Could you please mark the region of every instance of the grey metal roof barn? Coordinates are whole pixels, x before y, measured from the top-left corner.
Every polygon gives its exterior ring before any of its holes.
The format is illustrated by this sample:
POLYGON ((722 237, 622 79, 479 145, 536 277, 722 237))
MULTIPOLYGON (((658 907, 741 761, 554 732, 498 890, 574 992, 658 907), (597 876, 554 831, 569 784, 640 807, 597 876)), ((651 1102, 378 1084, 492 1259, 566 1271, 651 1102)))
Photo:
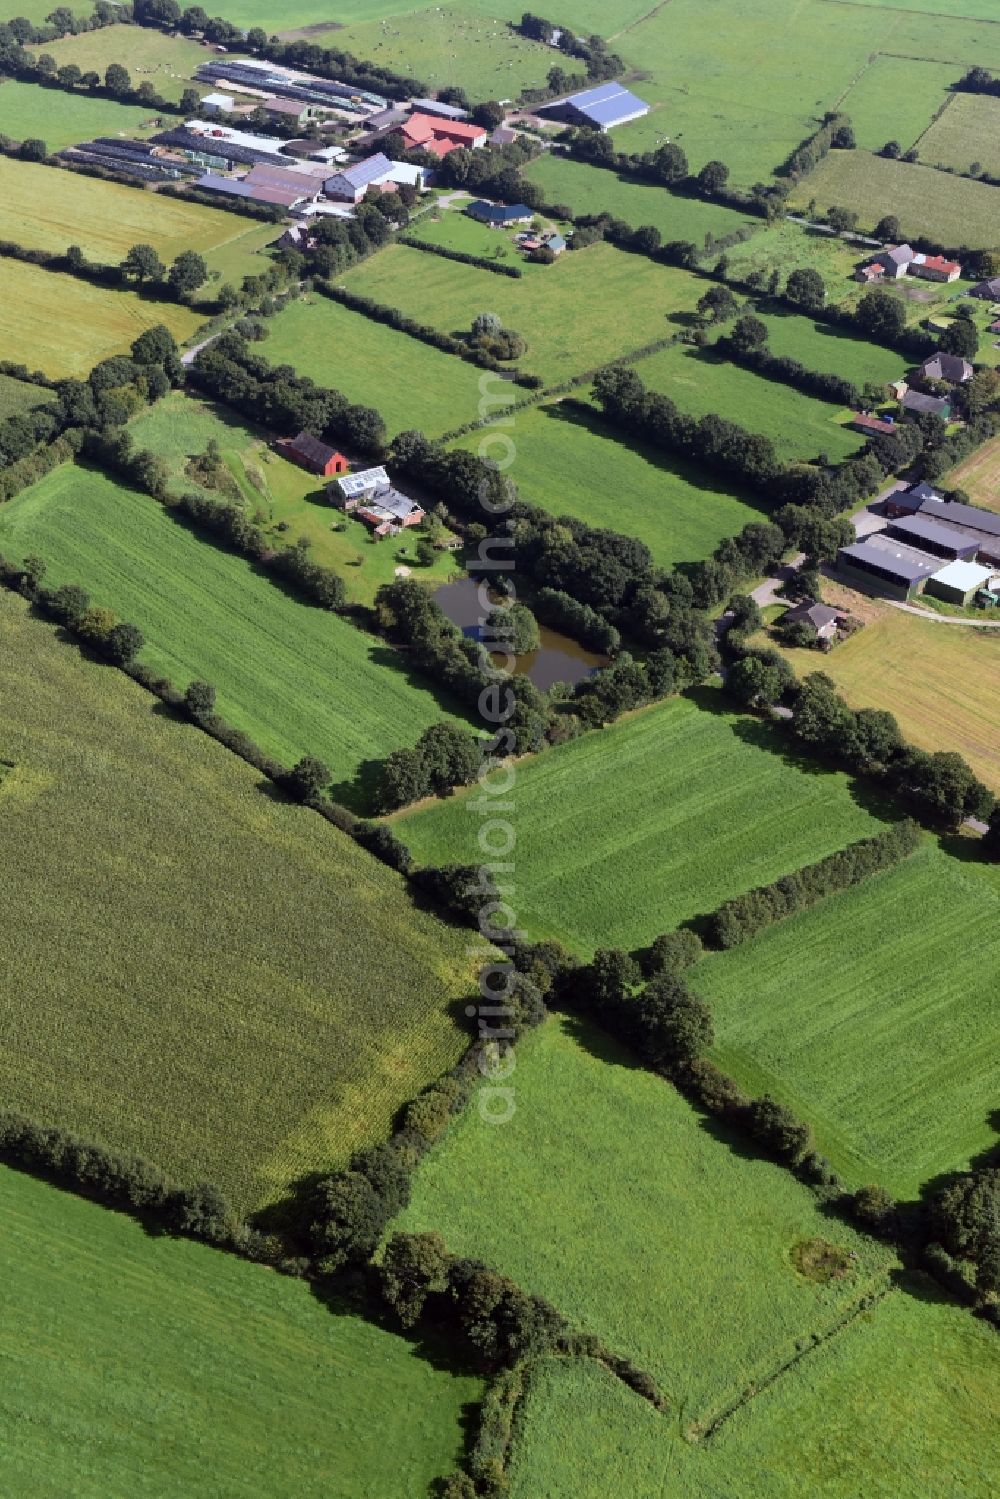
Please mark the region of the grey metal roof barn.
POLYGON ((839 557, 861 564, 864 568, 907 584, 912 584, 930 576, 940 568, 940 559, 930 557, 900 543, 893 544, 891 540, 875 537, 840 549, 839 557))
POLYGON ((921 513, 946 524, 965 526, 977 531, 1000 537, 1000 514, 958 502, 948 502, 936 497, 927 500, 921 508, 921 513))
POLYGON ((549 115, 575 123, 581 123, 605 130, 643 116, 649 111, 649 105, 619 83, 611 81, 545 105, 538 106, 535 112, 540 115, 549 115))
POLYGON ((914 516, 906 516, 890 521, 886 534, 907 543, 945 558, 965 558, 975 557, 979 544, 977 537, 967 535, 959 528, 942 525, 922 512, 914 516))

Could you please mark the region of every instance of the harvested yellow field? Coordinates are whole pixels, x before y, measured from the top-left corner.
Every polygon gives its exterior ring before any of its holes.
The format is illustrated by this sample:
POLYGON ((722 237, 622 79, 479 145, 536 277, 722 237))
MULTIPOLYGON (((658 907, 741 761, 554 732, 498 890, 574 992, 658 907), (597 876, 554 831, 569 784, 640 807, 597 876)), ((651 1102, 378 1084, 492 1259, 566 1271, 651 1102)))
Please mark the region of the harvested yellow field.
POLYGON ((946 488, 960 488, 965 490, 974 504, 1000 512, 1000 436, 983 446, 950 473, 942 483, 946 488))

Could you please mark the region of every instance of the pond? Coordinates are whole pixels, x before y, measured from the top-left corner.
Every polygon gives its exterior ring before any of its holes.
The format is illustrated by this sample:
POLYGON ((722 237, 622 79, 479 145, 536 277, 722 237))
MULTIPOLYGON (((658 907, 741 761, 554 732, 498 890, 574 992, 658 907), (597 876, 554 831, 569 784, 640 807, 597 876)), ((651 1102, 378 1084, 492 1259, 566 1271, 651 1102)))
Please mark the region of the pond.
MULTIPOLYGON (((539 625, 541 646, 536 650, 515 658, 515 673, 526 675, 541 690, 546 690, 559 681, 574 685, 607 663, 608 658, 588 650, 566 635, 539 625)), ((477 580, 467 577, 439 587, 432 596, 450 620, 461 628, 468 638, 479 639, 482 633, 483 611, 477 580)))

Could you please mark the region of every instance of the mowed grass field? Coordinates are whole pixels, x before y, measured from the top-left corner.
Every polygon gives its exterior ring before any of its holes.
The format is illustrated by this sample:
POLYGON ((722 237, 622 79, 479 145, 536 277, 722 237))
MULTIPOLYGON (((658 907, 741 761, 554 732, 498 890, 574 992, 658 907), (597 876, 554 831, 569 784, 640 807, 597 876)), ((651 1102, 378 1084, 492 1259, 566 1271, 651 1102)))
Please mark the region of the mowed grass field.
POLYGON ((756 310, 767 326, 769 347, 774 354, 795 359, 809 369, 835 374, 853 382, 861 391, 867 381, 886 383, 902 376, 905 366, 904 358, 891 350, 851 334, 848 330, 779 309, 772 309, 766 303, 756 310))
POLYGON ((596 1029, 553 1018, 519 1045, 509 1084, 515 1092, 516 1110, 501 1131, 484 1121, 474 1104, 455 1121, 443 1143, 424 1160, 414 1180, 412 1202, 394 1225, 412 1230, 439 1229, 452 1251, 483 1260, 554 1303, 576 1326, 588 1330, 653 1374, 672 1403, 663 1434, 708 1418, 752 1381, 769 1373, 794 1352, 796 1341, 827 1329, 856 1299, 883 1284, 892 1259, 889 1251, 821 1213, 812 1195, 780 1167, 731 1148, 733 1140, 707 1128, 686 1100, 596 1029), (820 1285, 800 1275, 790 1258, 798 1244, 817 1236, 859 1256, 845 1277, 820 1285))
MULTIPOLYGON (((0 131, 17 141, 29 138, 43 139, 50 153, 99 135, 116 135, 137 136, 147 134, 156 111, 148 106, 129 105, 83 92, 72 94, 62 90, 10 79, 0 84, 0 131)), ((5 199, 10 189, 5 181, 2 194, 5 199)), ((46 198, 56 197, 50 185, 46 198)), ((95 186, 97 179, 85 179, 95 186)))
MULTIPOLYGON (((517 775, 517 919, 534 937, 555 936, 582 953, 609 946, 634 949, 689 918, 712 911, 725 899, 797 868, 877 829, 872 817, 852 799, 845 778, 789 759, 785 742, 764 723, 729 712, 718 690, 709 688, 669 701, 519 764, 517 775)), ((394 827, 421 863, 467 862, 475 847, 475 833, 461 794, 394 820, 394 827)))
POLYGON ((408 1342, 357 1317, 331 1312, 301 1283, 191 1242, 152 1237, 128 1219, 4 1167, 0 1179, 4 1230, 0 1255, 5 1292, 1 1350, 5 1373, 0 1400, 0 1486, 7 1495, 71 1494, 86 1499, 126 1493, 170 1499, 257 1493, 410 1499, 453 1465, 461 1450, 461 1408, 480 1397, 480 1382, 434 1368, 408 1342))
MULTIPOLYGON (((146 81, 165 99, 178 100, 185 89, 195 86, 201 95, 211 91, 212 84, 195 81, 194 74, 199 65, 214 59, 214 49, 179 35, 169 36, 154 28, 113 25, 61 39, 44 47, 61 66, 74 62, 83 72, 94 70, 103 76, 109 63, 120 62, 129 71, 134 87, 146 81)), ((157 111, 145 110, 147 118, 157 111)))
POLYGON ((946 108, 921 141, 920 148, 921 159, 929 163, 949 167, 959 172, 967 172, 977 162, 982 170, 992 175, 1000 175, 1000 100, 992 97, 958 92, 951 97, 946 108))
POLYGON ((0 358, 23 363, 54 378, 85 376, 100 359, 127 351, 137 336, 152 325, 165 324, 179 341, 189 338, 204 318, 196 312, 172 302, 160 302, 144 298, 131 291, 105 289, 68 275, 61 275, 23 262, 3 261, 4 295, 0 303, 0 358))
MULTIPOLYGON (((270 335, 262 350, 272 363, 288 363, 320 383, 342 390, 352 403, 372 405, 382 413, 391 436, 416 427, 433 437, 494 412, 501 397, 506 404, 522 393, 517 386, 509 386, 475 366, 318 295, 291 302, 269 323, 270 335), (482 408, 481 383, 485 376, 491 404, 482 408)), ((465 267, 402 247, 400 251, 420 264, 462 271, 465 267)), ((473 273, 492 284, 501 278, 482 272, 473 273)))
POLYGON ((794 187, 787 203, 792 210, 803 210, 814 198, 822 212, 834 205, 850 207, 859 214, 859 229, 870 232, 884 213, 897 215, 903 235, 924 236, 947 245, 959 240, 972 249, 994 246, 998 239, 998 190, 983 183, 935 170, 931 167, 882 158, 861 150, 830 152, 815 170, 794 187))
POLYGON ((772 440, 779 458, 788 461, 811 461, 824 452, 835 463, 858 451, 862 438, 845 425, 850 414, 846 409, 808 395, 782 382, 771 380, 713 354, 685 344, 675 344, 635 363, 634 369, 648 389, 659 391, 673 400, 680 409, 696 417, 714 413, 772 440))
POLYGON ((516 413, 512 425, 482 428, 454 442, 488 459, 502 460, 508 439, 514 443, 515 459, 508 471, 524 498, 557 515, 572 515, 593 525, 637 537, 648 546, 657 564, 663 567, 707 557, 724 537, 737 534, 748 522, 762 518, 752 502, 722 488, 711 474, 632 441, 620 442, 613 429, 557 403, 532 407, 516 413))
POLYGON ((905 863, 768 930, 753 942, 703 960, 690 972, 691 985, 710 1002, 715 1018, 719 1063, 756 1092, 770 1090, 815 1124, 822 1151, 856 1184, 876 1179, 898 1195, 910 1197, 939 1173, 966 1168, 973 1155, 997 1143, 994 1038, 1000 1015, 996 976, 1000 962, 1000 870, 962 849, 959 856, 930 843, 905 863))
POLYGON ((614 172, 547 152, 530 164, 524 175, 543 189, 548 203, 569 205, 575 215, 608 212, 636 227, 649 224, 660 230, 664 240, 691 240, 700 247, 708 234, 721 238, 746 224, 759 227, 761 220, 715 203, 671 194, 665 188, 618 178, 614 172))
MULTIPOLYGON (((278 545, 292 544, 302 537, 309 539, 314 559, 341 573, 350 603, 372 605, 378 587, 394 579, 397 566, 416 567, 416 540, 413 533, 375 543, 366 525, 333 509, 315 477, 280 456, 271 446, 267 434, 244 425, 232 411, 177 390, 146 409, 130 425, 136 447, 152 449, 169 463, 173 491, 182 493, 198 487, 185 471, 189 459, 205 450, 210 439, 217 441, 246 509, 278 545)), ((459 568, 452 553, 441 552, 431 567, 420 566, 416 576, 433 586, 450 580, 459 568)))
POLYGON ((858 145, 867 150, 878 151, 889 141, 896 140, 904 151, 910 149, 927 130, 935 113, 952 98, 950 90, 961 73, 954 62, 921 61, 909 56, 878 55, 840 101, 838 107, 850 117, 858 145))
POLYGON ((823 590, 831 601, 869 620, 865 628, 821 658, 814 650, 779 647, 800 676, 819 669, 827 673, 854 708, 873 707, 894 712, 906 737, 926 750, 957 750, 964 755, 980 777, 1000 793, 1000 746, 996 731, 996 708, 1000 692, 1000 631, 976 631, 973 627, 926 621, 832 584, 823 590))
POLYGON ((692 311, 703 292, 703 284, 682 269, 662 266, 604 243, 562 256, 541 275, 515 280, 398 245, 391 246, 340 278, 350 290, 398 307, 413 318, 448 332, 467 332, 478 312, 491 311, 499 315, 506 326, 521 332, 529 345, 519 367, 540 375, 548 386, 595 368, 625 353, 676 332, 675 315, 692 311))
POLYGON ((993 510, 1000 510, 1000 439, 995 439, 980 447, 974 454, 950 473, 946 481, 948 488, 960 487, 965 490, 974 504, 993 510))
POLYGON ((151 243, 167 264, 185 249, 193 249, 213 260, 210 251, 224 254, 241 259, 242 275, 254 269, 249 257, 261 242, 278 235, 279 227, 257 225, 241 217, 193 203, 169 199, 119 184, 63 171, 55 180, 51 168, 0 157, 0 236, 28 247, 61 253, 71 244, 77 244, 91 260, 117 263, 134 243, 151 243), (60 191, 53 192, 53 179, 60 191))
POLYGON ((0 940, 4 971, 18 977, 7 1008, 0 1074, 6 1106, 149 1158, 183 1181, 214 1180, 244 1209, 273 1200, 299 1175, 344 1160, 353 1149, 384 1137, 396 1109, 455 1059, 464 1045, 446 1009, 469 985, 463 938, 411 907, 403 881, 314 814, 266 795, 257 773, 198 731, 158 711, 148 695, 113 669, 86 661, 18 599, 4 593, 0 607, 5 649, 0 660, 3 758, 13 764, 0 789, 0 830, 7 911, 0 940))
POLYGON ((990 1434, 999 1414, 1000 1348, 994 1333, 941 1293, 928 1278, 913 1278, 759 1394, 710 1440, 695 1445, 681 1440, 675 1426, 598 1365, 586 1360, 544 1360, 532 1370, 518 1415, 509 1469, 512 1499, 603 1499, 612 1492, 676 1499, 797 1499, 805 1492, 835 1499, 896 1499, 905 1494, 961 1495, 963 1499, 990 1499, 1000 1483, 1000 1466, 990 1434))
POLYGON ((307 753, 321 757, 332 770, 335 795, 360 811, 369 809, 369 763, 416 739, 426 725, 455 715, 418 677, 412 677, 399 653, 330 612, 304 603, 239 557, 191 531, 149 496, 121 487, 100 473, 67 465, 53 472, 0 511, 0 541, 17 557, 37 552, 48 560, 50 583, 80 582, 97 601, 140 626, 147 643, 140 657, 183 689, 194 678, 216 685, 218 711, 288 766, 307 753))

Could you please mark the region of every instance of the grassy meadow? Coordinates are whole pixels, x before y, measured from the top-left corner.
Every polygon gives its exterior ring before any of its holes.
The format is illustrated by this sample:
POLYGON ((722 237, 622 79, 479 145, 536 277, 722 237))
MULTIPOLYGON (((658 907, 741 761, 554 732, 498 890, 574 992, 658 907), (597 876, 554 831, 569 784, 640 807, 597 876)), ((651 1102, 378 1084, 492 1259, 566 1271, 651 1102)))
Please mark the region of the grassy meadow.
POLYGON ((353 1149, 383 1138, 396 1109, 456 1058, 463 1043, 446 1009, 470 984, 463 936, 410 907, 403 881, 314 814, 266 795, 258 774, 204 735, 158 710, 148 695, 113 669, 86 661, 11 594, 1 595, 0 617, 6 649, 0 656, 4 759, 14 763, 0 790, 7 916, 0 939, 4 972, 18 975, 16 1002, 8 1003, 0 1077, 6 1106, 147 1157, 183 1181, 214 1180, 244 1209, 275 1200, 299 1174, 344 1161, 353 1149))
MULTIPOLYGON (((393 580, 397 566, 416 568, 416 541, 412 533, 376 542, 364 523, 334 511, 315 477, 279 455, 264 432, 248 427, 229 409, 177 390, 146 409, 130 423, 136 447, 151 449, 167 460, 175 493, 199 487, 186 472, 186 464, 195 455, 204 452, 210 439, 216 440, 245 507, 277 545, 292 544, 305 536, 317 561, 341 573, 350 603, 372 605, 378 587, 393 580)), ((435 586, 452 578, 458 566, 451 553, 441 553, 431 567, 420 567, 417 577, 435 586)))
MULTIPOLYGON (((290 302, 268 325, 271 332, 262 352, 274 363, 290 362, 302 374, 343 391, 353 403, 373 405, 382 413, 391 435, 417 427, 432 438, 497 410, 495 399, 501 391, 505 402, 524 392, 504 384, 475 366, 318 295, 290 302), (487 411, 481 409, 481 382, 485 375, 492 402, 487 411)), ((445 267, 445 273, 466 268, 401 246, 398 252, 411 257, 406 263, 411 269, 418 258, 420 266, 445 267)), ((492 284, 502 279, 485 272, 472 272, 492 284)))
MULTIPOLYGON (((110 98, 90 95, 85 92, 70 94, 63 90, 8 78, 0 86, 0 129, 15 140, 43 139, 50 153, 100 135, 140 136, 149 134, 156 111, 149 106, 125 104, 110 98)), ((5 180, 2 195, 5 200, 10 188, 5 180)), ((46 51, 53 50, 61 44, 53 43, 46 51)), ((35 201, 40 204, 44 201, 39 194, 35 201)), ((10 160, 4 158, 4 168, 10 160)))
POLYGON ((15 415, 22 415, 54 398, 55 393, 47 388, 6 375, 0 375, 0 420, 15 415))
POLYGON ((147 495, 121 487, 99 472, 67 465, 50 474, 0 511, 0 539, 16 556, 38 553, 48 560, 50 583, 79 582, 101 603, 138 625, 148 642, 139 658, 183 688, 194 678, 216 685, 218 711, 286 765, 309 753, 324 759, 333 771, 334 794, 360 811, 369 807, 368 764, 418 737, 424 726, 451 715, 450 708, 409 671, 396 651, 336 615, 300 601, 236 555, 199 536, 147 495))
POLYGON ((822 1150, 855 1185, 876 1179, 897 1195, 910 1197, 939 1173, 960 1169, 998 1140, 993 1037, 1000 1015, 995 976, 1000 959, 1000 868, 979 861, 964 845, 955 854, 930 843, 905 863, 765 932, 753 942, 705 959, 691 973, 691 984, 708 999, 714 1012, 719 1063, 755 1091, 771 1090, 815 1126, 822 1150))
POLYGON ((827 600, 868 621, 863 629, 822 657, 814 650, 778 646, 800 676, 820 669, 829 675, 853 707, 877 707, 894 712, 906 737, 926 750, 957 750, 963 754, 980 777, 1000 793, 1000 750, 995 729, 995 716, 1000 686, 1000 631, 983 631, 925 620, 831 583, 823 586, 827 600))
POLYGON ((4 1167, 0 1175, 4 1230, 0 1259, 5 1290, 2 1346, 5 1374, 0 1401, 0 1487, 11 1496, 73 1494, 76 1499, 101 1499, 123 1493, 164 1499, 261 1493, 352 1499, 411 1499, 453 1465, 462 1448, 462 1407, 480 1397, 480 1382, 443 1371, 418 1356, 412 1344, 355 1316, 330 1311, 299 1282, 190 1242, 152 1237, 128 1219, 4 1167))
MULTIPOLYGON (((178 101, 185 89, 195 87, 201 95, 210 92, 213 85, 196 81, 193 76, 199 65, 213 59, 213 50, 194 40, 178 35, 169 36, 153 27, 111 26, 66 37, 44 47, 56 60, 58 66, 74 63, 84 72, 94 70, 103 76, 109 63, 120 62, 129 71, 134 87, 146 81, 165 99, 178 101)), ((148 120, 156 112, 145 109, 145 115, 148 120)))
MULTIPOLYGON (((721 487, 716 477, 693 466, 630 440, 627 444, 618 440, 612 428, 558 403, 532 407, 516 413, 512 424, 497 427, 501 443, 512 438, 517 455, 509 471, 524 498, 558 515, 570 514, 593 525, 637 537, 647 545, 659 567, 708 557, 720 541, 762 515, 751 502, 721 487)), ((493 429, 484 428, 456 440, 453 445, 480 452, 486 458, 499 456, 490 446, 493 429)))
POLYGON ((966 174, 976 162, 985 173, 1000 176, 1000 99, 988 96, 957 92, 950 99, 947 107, 920 142, 921 158, 928 163, 951 168, 966 174))
POLYGON ((760 226, 760 219, 712 202, 672 194, 662 187, 618 178, 614 172, 548 152, 530 164, 524 175, 544 190, 548 203, 569 205, 575 215, 607 212, 636 226, 651 224, 660 230, 664 240, 691 240, 700 246, 708 234, 721 238, 746 224, 760 226))
MULTIPOLYGON (((926 132, 936 112, 946 106, 950 109, 954 100, 949 91, 962 72, 954 62, 923 61, 907 56, 877 55, 837 106, 849 115, 858 145, 866 150, 878 151, 889 141, 896 140, 904 152, 914 146, 926 132)), ((928 159, 921 143, 921 155, 928 159)))
MULTIPOLYGON (((430 256, 406 246, 393 245, 340 278, 351 291, 397 307, 412 317, 448 332, 467 332, 478 312, 493 311, 527 339, 528 349, 519 366, 540 375, 547 385, 558 383, 676 331, 676 316, 693 310, 704 286, 687 272, 626 253, 605 242, 565 255, 539 275, 525 276, 520 280, 497 276, 482 269, 430 256)), ((395 347, 401 336, 392 333, 395 347)))
POLYGON ((439 1229, 452 1251, 482 1259, 553 1302, 575 1325, 590 1331, 655 1375, 672 1405, 663 1430, 706 1420, 751 1382, 783 1363, 800 1339, 823 1331, 861 1296, 883 1284, 892 1260, 889 1251, 821 1213, 813 1196, 781 1168, 733 1147, 733 1139, 705 1126, 686 1100, 596 1029, 553 1018, 519 1045, 511 1078, 517 1109, 501 1131, 484 1121, 474 1105, 455 1121, 443 1143, 423 1161, 414 1181, 412 1201, 395 1225, 411 1230, 439 1229), (798 1273, 791 1258, 796 1246, 817 1236, 859 1256, 845 1276, 820 1285, 798 1273))
POLYGON ((777 269, 784 285, 790 272, 798 268, 816 269, 824 279, 828 301, 839 304, 849 303, 860 298, 862 287, 851 278, 860 259, 859 249, 835 236, 786 220, 759 231, 748 241, 733 246, 725 252, 732 273, 742 279, 754 270, 768 277, 777 269))
POLYGON ((906 361, 901 355, 853 334, 846 329, 792 313, 783 308, 770 308, 765 304, 756 310, 767 326, 769 347, 774 354, 795 359, 809 369, 835 374, 853 382, 861 391, 867 381, 886 383, 902 376, 906 361))
MULTIPOLYGON (((634 949, 689 918, 714 910, 723 900, 819 858, 876 829, 871 816, 852 798, 845 778, 791 758, 785 741, 764 723, 729 711, 717 690, 707 689, 651 707, 611 726, 520 763, 517 776, 517 919, 534 937, 555 936, 582 953, 610 945, 634 949)), ((475 845, 462 794, 394 819, 394 826, 420 863, 467 862, 475 845)))
POLYGON ((633 367, 646 386, 671 398, 680 409, 696 417, 714 413, 773 440, 778 457, 786 461, 811 461, 824 452, 832 462, 839 462, 858 450, 862 438, 845 425, 849 411, 729 362, 707 350, 700 350, 685 344, 675 344, 641 360, 633 367))
POLYGON ((92 261, 117 263, 135 243, 152 243, 166 264, 187 248, 197 250, 214 266, 213 252, 231 257, 231 274, 245 275, 254 269, 250 257, 260 244, 276 237, 280 229, 272 225, 261 226, 238 216, 190 202, 169 199, 118 184, 64 171, 57 179, 60 191, 52 193, 53 175, 51 168, 0 157, 0 236, 34 249, 62 253, 71 244, 77 244, 92 261))
POLYGON ((111 290, 22 262, 3 261, 4 296, 0 305, 0 358, 24 363, 54 378, 84 377, 98 361, 113 354, 127 353, 132 342, 143 330, 162 322, 180 342, 190 337, 204 318, 197 312, 173 302, 161 302, 124 290, 111 290))
POLYGON ((984 183, 934 170, 930 167, 886 159, 861 150, 830 152, 817 168, 794 187, 788 201, 790 209, 802 209, 815 199, 822 212, 832 205, 848 206, 858 212, 860 230, 870 232, 885 213, 897 215, 904 236, 925 236, 944 245, 958 241, 974 249, 996 245, 998 234, 998 190, 984 183))
POLYGON ((946 483, 949 488, 959 487, 965 490, 973 503, 987 509, 1000 510, 1000 439, 995 439, 985 444, 947 476, 946 483))
POLYGON ((1000 1353, 995 1335, 922 1277, 915 1277, 760 1393, 706 1442, 683 1442, 668 1412, 666 1419, 594 1362, 546 1359, 532 1369, 524 1402, 518 1411, 509 1470, 512 1499, 603 1499, 612 1492, 672 1499, 798 1499, 804 1491, 834 1499, 898 1499, 901 1494, 961 1495, 965 1499, 989 1499, 1000 1482, 1000 1467, 989 1435, 1000 1411, 997 1394, 1000 1353))

